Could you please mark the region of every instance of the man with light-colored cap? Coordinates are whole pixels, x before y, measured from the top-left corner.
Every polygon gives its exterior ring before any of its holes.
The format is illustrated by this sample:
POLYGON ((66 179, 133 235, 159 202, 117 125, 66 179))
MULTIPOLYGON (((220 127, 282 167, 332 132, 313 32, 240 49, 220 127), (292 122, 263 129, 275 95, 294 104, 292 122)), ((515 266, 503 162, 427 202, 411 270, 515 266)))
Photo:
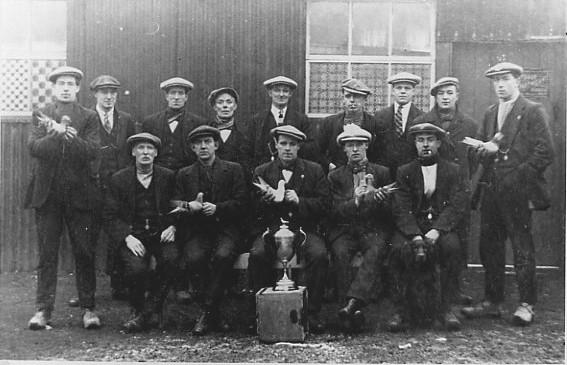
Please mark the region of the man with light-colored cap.
POLYGON ((321 308, 326 271, 328 263, 325 243, 317 228, 322 218, 328 213, 329 193, 328 183, 322 168, 319 164, 298 157, 298 152, 307 137, 303 132, 291 125, 284 125, 273 128, 270 132, 277 150, 277 158, 255 168, 254 181, 261 184, 266 183, 270 185, 258 190, 255 200, 257 205, 255 225, 258 230, 255 236, 249 258, 249 270, 255 292, 264 287, 273 286, 277 279, 273 264, 276 259, 276 248, 265 242, 261 233, 268 229, 271 235, 278 231, 282 219, 289 222, 289 229, 297 233, 300 227, 306 234, 306 242, 299 248, 306 272, 305 277, 309 297, 308 314, 311 332, 322 332, 325 327, 318 315, 321 308))
POLYGON ((396 312, 388 323, 389 330, 394 332, 402 330, 413 324, 432 323, 438 319, 450 330, 460 330, 461 323, 452 311, 451 306, 455 303, 456 289, 454 277, 459 274, 460 241, 456 230, 465 213, 471 186, 461 176, 458 165, 439 156, 439 149, 446 138, 446 133, 442 128, 430 123, 422 123, 410 127, 408 133, 415 143, 418 157, 411 162, 398 168, 396 182, 399 189, 393 193, 393 212, 397 230, 391 239, 390 268, 394 282, 392 289, 392 297, 396 312), (434 264, 439 264, 441 272, 437 275, 434 264))
POLYGON ((332 199, 327 236, 333 256, 333 266, 336 271, 338 298, 345 305, 337 312, 343 329, 348 332, 361 330, 364 322, 364 317, 361 309, 369 303, 377 280, 380 274, 379 268, 385 259, 387 251, 386 239, 392 226, 392 221, 389 195, 392 190, 388 185, 392 182, 388 168, 368 161, 367 151, 373 135, 369 132, 353 123, 345 126, 344 131, 337 136, 337 144, 342 147, 347 157, 347 163, 331 171, 328 176, 332 199), (350 280, 351 260, 359 251, 362 255, 362 263, 353 280, 350 280))
MULTIPOLYGON (((469 160, 471 159, 469 147, 460 141, 467 137, 475 138, 478 130, 478 124, 472 117, 460 110, 458 106, 460 85, 458 79, 454 77, 441 77, 431 88, 430 93, 435 99, 435 105, 429 112, 416 118, 411 124, 430 123, 442 128, 446 131, 447 135, 439 150, 439 155, 443 158, 459 165, 462 178, 471 181, 469 160)), ((465 217, 459 225, 457 229, 462 247, 461 254, 461 270, 466 269, 467 263, 470 215, 470 199, 468 199, 465 217)), ((454 277, 458 287, 457 303, 471 305, 472 298, 460 291, 460 277, 454 277)))
POLYGON ((264 81, 264 85, 271 100, 271 106, 267 109, 255 114, 248 126, 249 130, 248 135, 250 139, 252 155, 253 155, 252 168, 259 166, 261 164, 275 159, 277 152, 270 134, 270 130, 277 126, 284 125, 291 125, 305 133, 307 139, 304 143, 300 153, 300 157, 319 162, 320 158, 319 150, 313 138, 313 129, 306 115, 290 108, 289 104, 294 92, 297 88, 298 84, 293 80, 284 76, 277 76, 264 81))
POLYGON ((343 132, 344 126, 352 124, 356 125, 370 132, 373 137, 368 146, 372 146, 374 140, 375 126, 375 121, 373 117, 364 110, 367 98, 371 91, 363 82, 357 79, 351 78, 343 81, 341 85, 343 98, 342 96, 343 111, 339 113, 326 117, 321 123, 321 129, 319 135, 318 143, 322 154, 325 159, 325 163, 324 168, 329 171, 335 168, 347 164, 347 159, 344 150, 341 146, 337 145, 335 141, 338 135, 343 132))
POLYGON ((422 81, 419 76, 406 72, 401 72, 390 77, 387 82, 392 85, 392 94, 394 101, 392 105, 378 111, 375 115, 377 126, 375 148, 371 152, 370 159, 390 168, 391 175, 396 177, 396 171, 398 167, 410 161, 416 157, 415 147, 412 141, 408 140, 406 132, 414 119, 423 114, 423 111, 416 107, 412 101, 415 91, 415 87, 422 81))
POLYGON ((157 136, 162 140, 162 148, 158 157, 155 163, 176 171, 182 167, 189 166, 197 159, 191 150, 187 140, 187 136, 191 130, 200 125, 207 124, 205 119, 197 115, 186 110, 186 105, 189 98, 189 93, 194 87, 193 83, 181 77, 173 77, 160 83, 160 88, 164 91, 167 104, 167 108, 161 111, 144 118, 142 125, 142 130, 157 136))
POLYGON ((199 303, 202 312, 193 328, 194 335, 205 335, 213 326, 225 332, 231 328, 221 315, 220 306, 232 272, 232 266, 236 257, 238 241, 243 237, 241 228, 247 211, 247 193, 243 169, 238 163, 223 160, 216 156, 221 137, 220 131, 212 126, 204 125, 194 129, 188 137, 191 147, 198 160, 190 166, 180 169, 177 174, 176 192, 173 202, 182 213, 179 224, 185 228, 180 239, 182 249, 181 266, 183 273, 194 279, 198 276, 202 280, 192 280, 194 286, 203 292, 202 299, 199 303))
POLYGON ((481 214, 480 255, 485 271, 485 289, 484 300, 475 307, 463 308, 463 314, 469 317, 485 315, 494 316, 501 316, 501 305, 504 301, 505 273, 505 244, 507 237, 511 241, 519 295, 519 304, 513 315, 513 321, 519 325, 529 325, 535 318, 534 306, 537 302, 535 249, 531 231, 532 222, 531 217, 533 210, 545 210, 551 205, 544 177, 545 170, 552 163, 554 154, 549 126, 552 124, 542 104, 531 101, 522 96, 519 89, 522 67, 509 62, 502 62, 491 67, 485 72, 485 76, 491 79, 499 103, 490 106, 486 112, 480 128, 479 137, 484 143, 478 147, 477 152, 480 159, 480 164, 476 174, 480 177, 480 182, 473 191, 473 205, 479 200, 481 214))
POLYGON ((84 310, 83 323, 84 328, 100 328, 100 320, 94 311, 96 279, 95 272, 95 259, 96 237, 94 230, 94 210, 98 205, 95 182, 92 176, 91 164, 96 158, 100 142, 96 112, 83 107, 76 101, 83 73, 76 68, 65 66, 55 70, 47 77, 53 84, 54 101, 43 108, 33 112, 32 122, 28 144, 35 166, 26 197, 25 207, 35 208, 40 253, 38 271, 37 312, 29 322, 29 328, 34 330, 45 329, 51 317, 55 300, 57 277, 57 261, 61 235, 65 224, 68 228, 70 240, 76 264, 76 276, 80 307, 84 310))
POLYGON ((128 289, 128 298, 131 309, 131 316, 123 325, 125 332, 138 332, 148 329, 151 324, 153 316, 162 312, 162 306, 176 275, 177 260, 179 255, 176 243, 176 216, 168 213, 171 209, 170 204, 175 188, 175 176, 173 171, 153 163, 161 150, 161 140, 156 136, 145 132, 130 136, 127 140, 127 144, 135 163, 115 173, 109 181, 109 190, 105 197, 105 204, 103 212, 103 219, 105 230, 117 245, 120 262, 124 269, 124 278, 128 289), (150 259, 153 255, 157 263, 155 271, 151 270, 150 259), (150 282, 149 297, 145 297, 148 282, 150 282), (150 275, 156 276, 148 281, 150 275))

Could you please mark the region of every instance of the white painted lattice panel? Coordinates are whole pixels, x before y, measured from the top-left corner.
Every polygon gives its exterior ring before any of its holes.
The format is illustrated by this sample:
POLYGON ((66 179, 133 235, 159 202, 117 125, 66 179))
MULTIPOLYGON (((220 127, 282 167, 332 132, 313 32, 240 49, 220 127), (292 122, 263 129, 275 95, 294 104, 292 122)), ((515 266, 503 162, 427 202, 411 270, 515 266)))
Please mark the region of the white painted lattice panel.
POLYGON ((0 98, 2 99, 0 110, 3 114, 8 114, 11 112, 27 112, 31 110, 30 87, 30 60, 8 59, 2 59, 0 62, 0 98))

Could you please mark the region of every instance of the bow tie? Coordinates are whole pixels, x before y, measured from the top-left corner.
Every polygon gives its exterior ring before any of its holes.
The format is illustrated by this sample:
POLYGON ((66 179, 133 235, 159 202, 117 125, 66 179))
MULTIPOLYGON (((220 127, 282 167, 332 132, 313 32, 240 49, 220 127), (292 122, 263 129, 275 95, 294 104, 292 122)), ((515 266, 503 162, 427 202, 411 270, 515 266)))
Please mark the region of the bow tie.
POLYGON ((360 172, 366 172, 368 164, 368 161, 366 160, 359 163, 350 163, 350 161, 347 165, 352 171, 353 174, 357 174, 360 172))

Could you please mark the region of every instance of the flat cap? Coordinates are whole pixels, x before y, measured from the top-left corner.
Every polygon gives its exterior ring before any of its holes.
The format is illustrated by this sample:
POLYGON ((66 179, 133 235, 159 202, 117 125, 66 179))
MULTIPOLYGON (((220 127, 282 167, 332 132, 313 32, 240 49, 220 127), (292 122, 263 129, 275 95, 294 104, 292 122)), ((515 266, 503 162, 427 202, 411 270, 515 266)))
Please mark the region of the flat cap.
POLYGON ((183 78, 179 77, 174 77, 169 79, 168 79, 160 83, 160 88, 163 90, 167 91, 169 88, 174 87, 179 87, 184 88, 188 91, 192 90, 194 88, 194 84, 191 82, 183 78))
POLYGON ((161 146, 161 142, 160 138, 152 134, 145 132, 142 133, 134 134, 127 139, 127 143, 129 147, 130 151, 137 143, 142 142, 148 142, 152 144, 157 148, 159 149, 161 146))
POLYGON ((101 75, 92 80, 90 84, 90 88, 91 90, 95 90, 99 88, 113 88, 118 89, 121 85, 119 81, 114 77, 109 75, 101 75))
POLYGON ((222 94, 226 93, 230 95, 234 98, 236 103, 238 103, 239 96, 237 92, 234 88, 228 87, 221 87, 221 88, 211 91, 208 97, 209 104, 214 107, 217 97, 222 94))
POLYGON ((336 139, 337 144, 340 145, 348 141, 357 141, 370 142, 372 138, 371 133, 355 124, 350 123, 344 126, 343 132, 338 135, 336 139))
POLYGON ((211 138, 212 136, 215 141, 219 140, 220 136, 220 132, 218 129, 208 125, 202 125, 198 127, 197 127, 190 132, 187 137, 187 139, 191 142, 197 138, 202 137, 210 136, 211 138))
POLYGON ((79 83, 80 81, 84 76, 83 72, 77 68, 69 66, 61 66, 51 72, 48 76, 48 80, 52 82, 53 83, 55 83, 57 78, 61 76, 72 76, 76 78, 79 83))
POLYGON ((367 95, 371 94, 372 90, 361 81, 357 79, 353 78, 351 78, 343 81, 341 86, 343 90, 348 92, 351 93, 363 95, 367 95))
POLYGON ((415 86, 421 82, 421 77, 418 76, 407 72, 400 72, 390 77, 387 81, 390 84, 395 85, 393 84, 404 82, 412 84, 415 86))
POLYGON ((443 129, 431 123, 420 123, 410 127, 408 130, 408 136, 411 136, 413 138, 416 134, 427 133, 434 134, 438 136, 440 138, 444 137, 446 135, 446 131, 443 129))
POLYGON ((292 89, 296 89, 298 85, 295 81, 290 78, 283 76, 278 76, 271 78, 263 82, 263 85, 268 89, 277 84, 281 84, 290 86, 292 89))
POLYGON ((491 67, 485 72, 485 76, 490 78, 490 77, 503 74, 510 73, 514 75, 515 77, 519 77, 523 72, 523 68, 516 64, 508 62, 501 62, 491 67))
POLYGON ((458 89, 459 85, 459 81, 457 78, 453 77, 443 77, 438 80, 435 83, 432 87, 430 91, 431 96, 435 96, 439 88, 446 86, 452 85, 457 87, 458 89))
POLYGON ((306 135, 298 129, 293 126, 289 125, 282 125, 271 129, 270 134, 273 138, 275 138, 279 135, 283 135, 291 137, 296 139, 300 142, 302 142, 306 140, 306 135))

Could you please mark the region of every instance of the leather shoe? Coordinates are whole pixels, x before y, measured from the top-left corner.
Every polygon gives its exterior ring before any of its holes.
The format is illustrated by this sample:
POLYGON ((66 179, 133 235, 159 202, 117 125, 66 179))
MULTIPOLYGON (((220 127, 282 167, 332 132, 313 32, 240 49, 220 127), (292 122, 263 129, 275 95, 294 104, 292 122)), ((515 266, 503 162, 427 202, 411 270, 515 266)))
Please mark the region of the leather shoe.
POLYGON ((398 332, 406 330, 408 327, 407 323, 404 320, 400 314, 394 314, 394 315, 387 324, 388 330, 391 332, 398 332))
POLYGON ((97 329, 101 327, 101 323, 99 318, 95 312, 91 310, 87 309, 86 309, 83 315, 83 327, 86 329, 97 329))
POLYGON ((311 313, 308 320, 309 322, 309 331, 312 333, 318 334, 324 332, 326 328, 326 326, 324 322, 320 319, 318 314, 316 313, 311 313))
POLYGON ((134 333, 143 331, 146 327, 146 319, 144 315, 140 313, 132 312, 131 316, 123 325, 123 329, 124 329, 126 333, 134 333))
POLYGON ((34 314, 34 315, 30 320, 28 323, 28 328, 31 330, 44 330, 49 323, 50 319, 50 314, 45 311, 39 311, 34 314))
POLYGON ((365 322, 365 318, 364 313, 360 310, 356 310, 352 316, 352 329, 357 332, 362 330, 364 326, 365 322))
POLYGON ((454 313, 450 311, 449 311, 444 315, 443 319, 446 329, 450 331, 456 331, 460 330, 461 326, 461 323, 454 313))
POLYGON ((535 315, 533 308, 533 306, 526 303, 521 303, 516 310, 513 316, 513 322, 517 325, 524 326, 528 325, 532 323, 535 315))
POLYGON ((460 312, 466 317, 470 319, 471 318, 486 317, 492 317, 496 318, 501 317, 502 313, 501 307, 499 304, 495 304, 488 301, 483 301, 475 306, 463 307, 460 312))
POLYGON ((74 298, 69 299, 68 304, 69 307, 79 307, 80 303, 78 298, 76 297, 72 297, 74 298))
POLYGON ((209 330, 209 326, 210 318, 211 314, 209 312, 203 311, 199 317, 197 321, 192 330, 192 333, 197 336, 201 336, 206 334, 209 330))
POLYGON ((473 302, 473 298, 470 296, 461 292, 457 293, 456 302, 458 305, 462 305, 471 306, 473 302))
POLYGON ((361 308, 360 301, 354 298, 350 298, 345 306, 339 310, 339 316, 352 316, 357 310, 361 308))

